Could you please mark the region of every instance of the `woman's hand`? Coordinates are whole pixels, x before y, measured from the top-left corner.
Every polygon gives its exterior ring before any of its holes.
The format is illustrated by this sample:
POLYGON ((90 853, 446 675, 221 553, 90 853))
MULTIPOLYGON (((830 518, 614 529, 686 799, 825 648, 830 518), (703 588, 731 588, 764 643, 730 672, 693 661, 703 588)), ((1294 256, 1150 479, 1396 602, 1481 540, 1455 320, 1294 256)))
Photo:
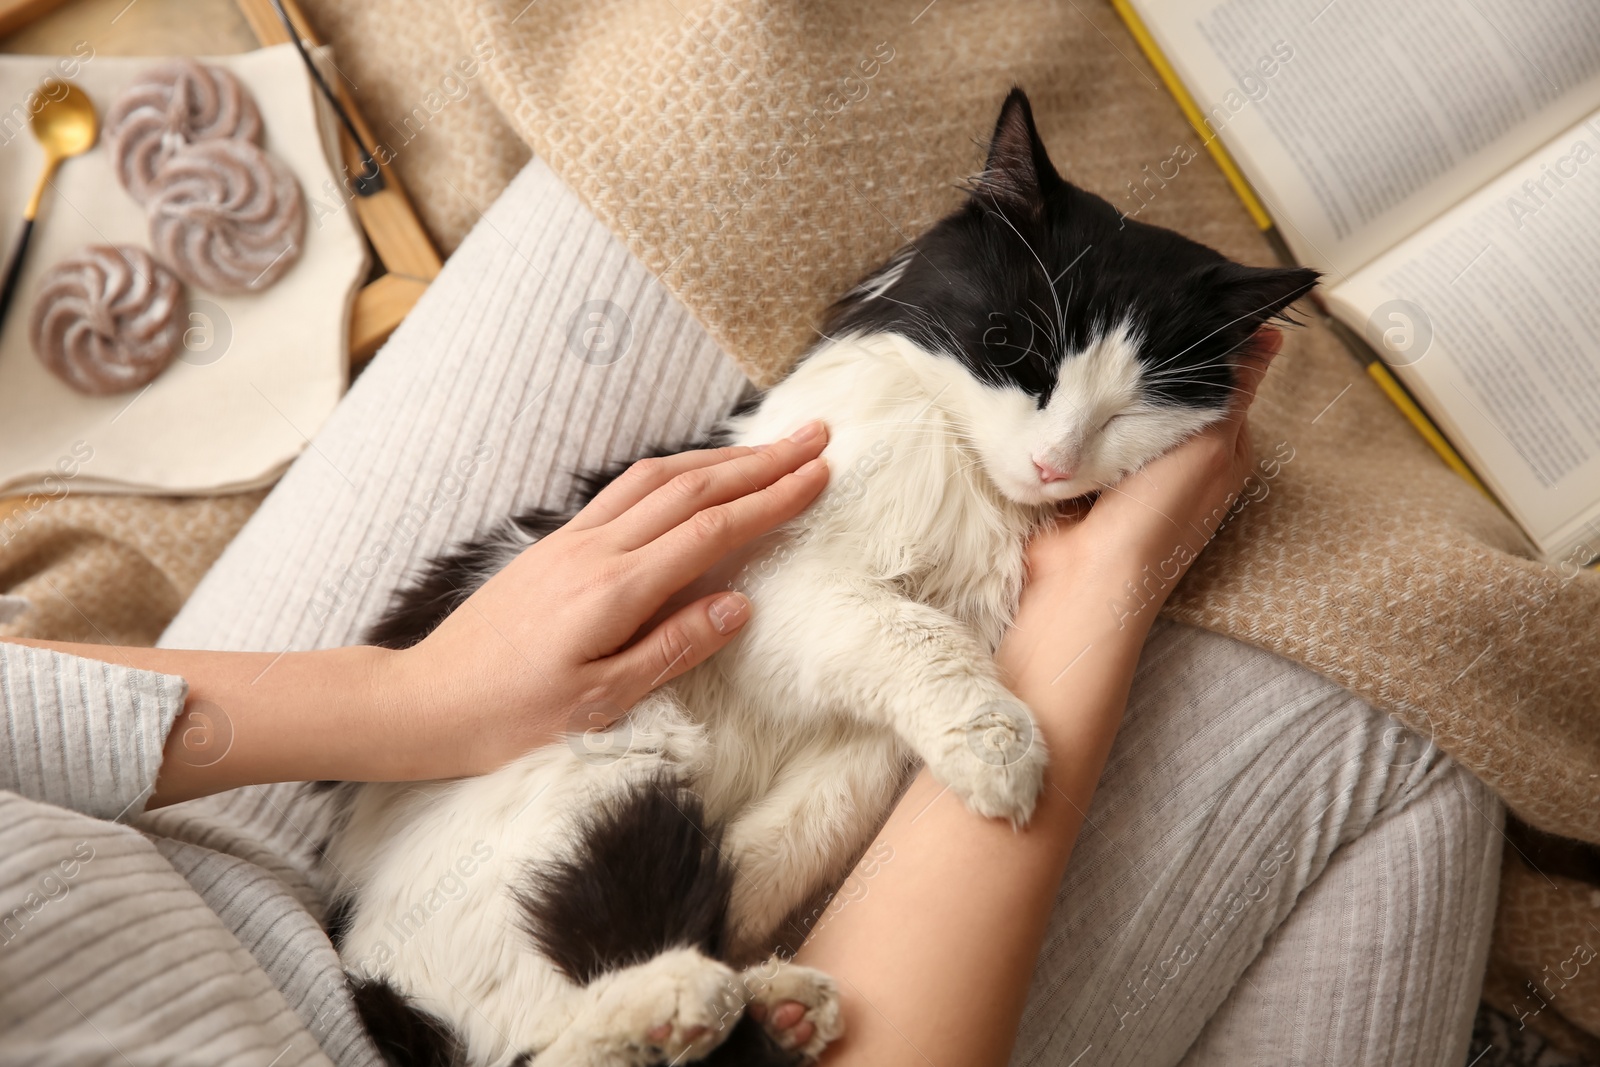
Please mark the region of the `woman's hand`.
POLYGON ((377 674, 394 737, 405 738, 418 763, 396 778, 446 777, 488 771, 563 733, 605 728, 648 691, 694 667, 726 644, 750 616, 750 601, 734 591, 709 594, 677 608, 648 628, 674 595, 728 556, 802 511, 826 485, 825 428, 814 422, 788 439, 757 449, 740 447, 688 453, 635 463, 566 525, 528 548, 472 595, 420 644, 396 654, 377 674))

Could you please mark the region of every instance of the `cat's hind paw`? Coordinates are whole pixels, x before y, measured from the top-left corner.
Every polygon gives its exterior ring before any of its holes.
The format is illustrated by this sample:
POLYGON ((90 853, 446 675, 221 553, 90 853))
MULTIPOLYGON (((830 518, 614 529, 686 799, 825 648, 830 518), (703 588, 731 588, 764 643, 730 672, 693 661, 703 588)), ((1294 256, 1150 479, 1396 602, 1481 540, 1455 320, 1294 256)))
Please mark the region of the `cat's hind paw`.
POLYGON ((799 1053, 812 1060, 818 1059, 829 1044, 841 1036, 844 1029, 836 982, 824 972, 772 959, 743 973, 750 998, 746 1013, 761 1023, 768 1034, 782 1049, 799 1053))
POLYGON ((722 1043, 743 1007, 738 990, 738 980, 732 969, 691 949, 675 949, 601 979, 592 1000, 552 1045, 539 1052, 536 1062, 587 1067, 639 1067, 661 1063, 683 1064, 701 1059, 722 1043))

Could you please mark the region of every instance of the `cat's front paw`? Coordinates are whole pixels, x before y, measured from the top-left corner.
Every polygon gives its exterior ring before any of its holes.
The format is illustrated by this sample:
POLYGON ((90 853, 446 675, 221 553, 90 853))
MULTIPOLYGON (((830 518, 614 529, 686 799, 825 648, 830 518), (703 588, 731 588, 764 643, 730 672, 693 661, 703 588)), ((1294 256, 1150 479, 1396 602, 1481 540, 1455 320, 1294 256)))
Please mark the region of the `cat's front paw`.
POLYGON ((1047 759, 1046 748, 1030 711, 1014 698, 989 700, 978 707, 969 718, 941 738, 941 752, 923 755, 934 775, 962 797, 969 809, 982 816, 1006 819, 1018 827, 1030 819, 1042 786, 1047 759))

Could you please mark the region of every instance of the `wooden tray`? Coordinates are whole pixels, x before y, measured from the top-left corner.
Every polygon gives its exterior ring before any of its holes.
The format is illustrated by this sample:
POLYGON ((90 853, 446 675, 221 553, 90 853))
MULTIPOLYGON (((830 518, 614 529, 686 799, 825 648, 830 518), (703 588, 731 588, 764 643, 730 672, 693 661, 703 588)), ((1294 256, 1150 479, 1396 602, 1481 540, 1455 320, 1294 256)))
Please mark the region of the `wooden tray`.
MULTIPOLYGON (((369 197, 351 197, 362 227, 386 273, 367 284, 358 295, 352 313, 350 347, 352 361, 358 363, 370 357, 403 319, 441 268, 440 258, 420 222, 392 166, 380 166, 387 187, 369 197)), ((236 0, 262 46, 288 43, 291 39, 271 0, 236 0)), ((340 78, 330 84, 363 141, 372 146, 377 141, 340 78)), ((320 43, 295 0, 282 0, 301 38, 309 47, 320 43)), ((363 168, 358 147, 341 127, 340 139, 347 176, 359 174, 363 168)))

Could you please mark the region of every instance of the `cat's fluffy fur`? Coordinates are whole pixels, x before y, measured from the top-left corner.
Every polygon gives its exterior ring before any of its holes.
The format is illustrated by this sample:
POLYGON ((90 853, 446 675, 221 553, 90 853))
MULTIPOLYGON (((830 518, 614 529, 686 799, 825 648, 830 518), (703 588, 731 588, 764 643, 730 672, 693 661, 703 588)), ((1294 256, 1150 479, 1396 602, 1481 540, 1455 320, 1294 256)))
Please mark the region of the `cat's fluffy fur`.
MULTIPOLYGON (((544 747, 491 774, 464 781, 354 788, 330 857, 344 879, 340 946, 371 1025, 397 1062, 566 1065, 801 1062, 841 1032, 834 984, 825 974, 765 959, 775 943, 805 935, 794 914, 844 877, 888 812, 909 768, 920 759, 978 814, 1024 824, 1032 812, 1047 757, 1028 713, 999 681, 992 658, 1024 582, 1023 546, 1059 501, 1097 491, 1222 416, 1239 351, 1316 280, 1312 271, 1242 267, 1174 233, 1132 221, 1056 176, 1036 133, 1026 97, 1015 91, 1004 104, 984 172, 964 205, 844 297, 824 341, 749 410, 726 420, 717 438, 738 444, 776 440, 817 416, 827 420, 832 485, 820 501, 770 539, 733 581, 756 605, 741 635, 707 663, 643 699, 611 732, 544 747), (743 1013, 754 1002, 800 1001, 815 1032, 804 1048, 788 1050, 743 1013)), ((535 512, 435 563, 374 635, 393 646, 414 642, 483 580, 562 518, 535 512)))

